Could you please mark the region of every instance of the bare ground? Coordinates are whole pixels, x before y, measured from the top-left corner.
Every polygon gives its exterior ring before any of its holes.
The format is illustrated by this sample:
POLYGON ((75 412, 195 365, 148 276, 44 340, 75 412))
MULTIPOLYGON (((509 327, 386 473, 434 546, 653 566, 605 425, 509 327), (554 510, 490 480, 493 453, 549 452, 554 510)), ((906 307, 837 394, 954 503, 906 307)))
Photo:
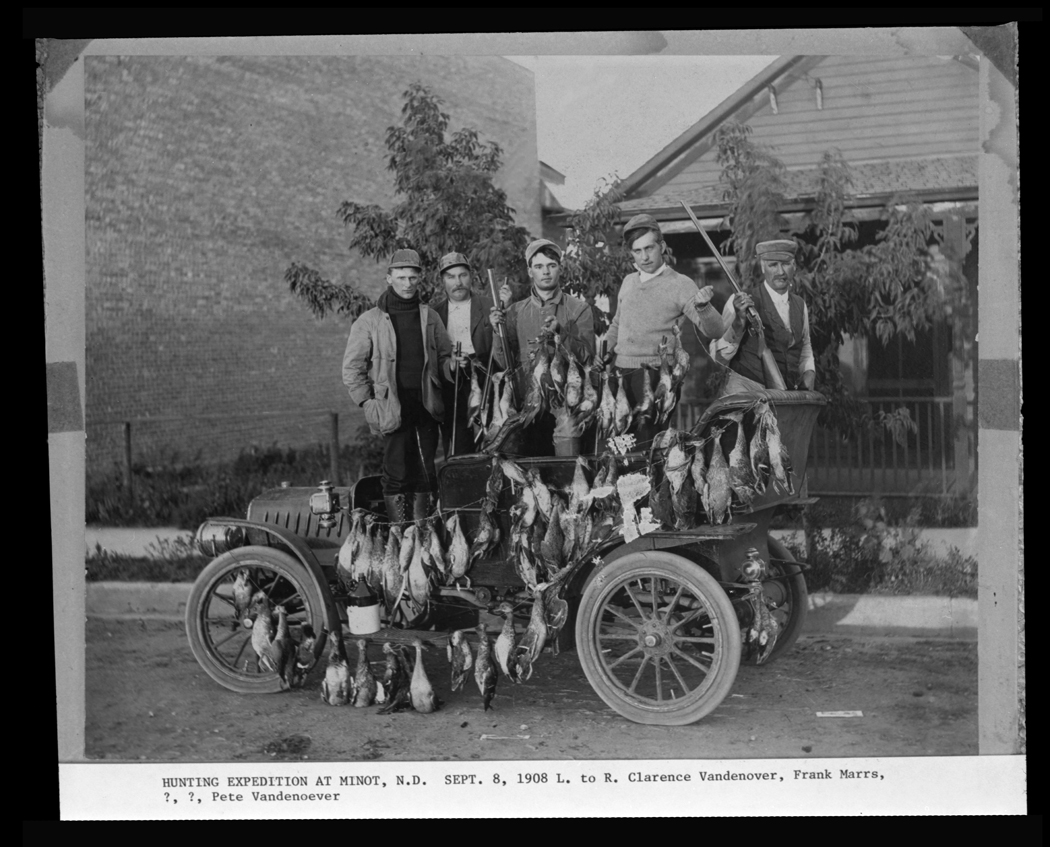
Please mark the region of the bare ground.
MULTIPOLYGON (((732 694, 704 720, 687 727, 653 727, 631 723, 606 707, 588 685, 574 652, 541 656, 530 682, 516 686, 502 679, 492 710, 484 713, 475 687, 453 695, 443 648, 426 655, 425 668, 445 706, 436 714, 401 713, 382 716, 374 708, 329 707, 318 698, 324 660, 303 689, 271 695, 243 695, 230 692, 211 680, 195 662, 181 623, 157 620, 109 620, 92 618, 87 621, 86 756, 109 761, 261 761, 303 759, 314 761, 420 760, 749 758, 973 755, 977 753, 977 644, 972 642, 877 638, 803 637, 789 654, 765 667, 741 666, 732 694), (863 717, 819 718, 816 711, 861 710, 863 717)), ((378 664, 380 653, 376 644, 369 655, 378 664)))

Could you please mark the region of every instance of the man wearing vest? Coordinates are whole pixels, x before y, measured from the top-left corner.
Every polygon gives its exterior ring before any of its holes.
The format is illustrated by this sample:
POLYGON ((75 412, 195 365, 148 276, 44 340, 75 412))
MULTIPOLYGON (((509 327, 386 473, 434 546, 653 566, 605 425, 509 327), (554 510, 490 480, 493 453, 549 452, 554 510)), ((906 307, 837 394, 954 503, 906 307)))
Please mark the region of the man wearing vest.
MULTIPOLYGON (((631 252, 637 271, 625 277, 619 290, 616 311, 606 336, 607 356, 614 356, 615 365, 625 376, 625 393, 631 408, 636 408, 644 396, 644 379, 655 380, 646 368, 659 369, 661 361, 659 346, 662 339, 671 339, 673 327, 685 316, 710 340, 723 336, 723 319, 710 302, 714 292, 713 286, 698 287, 691 278, 677 272, 666 263, 664 238, 656 218, 642 213, 629 220, 623 229, 624 243, 631 252)), ((630 429, 644 450, 660 428, 653 422, 638 422, 630 429)))
POLYGON ((755 252, 761 262, 763 282, 752 289, 752 294, 736 293, 725 305, 723 316, 726 333, 712 344, 712 354, 719 362, 728 363, 730 370, 723 395, 768 387, 754 330, 748 332, 746 310, 753 305, 761 317, 766 345, 771 352, 789 389, 801 387, 812 391, 815 384, 815 359, 812 351, 807 307, 802 299, 791 290, 796 268, 795 261, 796 243, 792 240, 774 240, 757 243, 755 252))
POLYGON ((386 279, 388 287, 378 298, 377 305, 357 318, 351 327, 343 361, 343 379, 352 400, 362 408, 372 433, 384 436, 382 487, 390 521, 397 522, 428 517, 437 483, 434 461, 439 434, 439 422, 444 419, 443 383, 453 381, 455 368, 463 364, 452 357, 449 336, 434 310, 420 302, 421 263, 417 251, 400 248, 391 257, 386 279))
MULTIPOLYGON (((488 319, 493 304, 482 294, 472 290, 471 281, 472 268, 463 253, 454 252, 446 255, 439 261, 439 272, 445 295, 434 304, 434 309, 449 334, 453 350, 460 344, 462 353, 477 368, 480 364, 479 383, 483 378, 492 346, 492 328, 488 319)), ((441 426, 445 456, 475 453, 473 434, 468 422, 468 405, 470 390, 470 371, 465 369, 460 375, 458 402, 454 385, 448 383, 444 388, 445 419, 441 426), (451 442, 455 429, 455 444, 451 442)))

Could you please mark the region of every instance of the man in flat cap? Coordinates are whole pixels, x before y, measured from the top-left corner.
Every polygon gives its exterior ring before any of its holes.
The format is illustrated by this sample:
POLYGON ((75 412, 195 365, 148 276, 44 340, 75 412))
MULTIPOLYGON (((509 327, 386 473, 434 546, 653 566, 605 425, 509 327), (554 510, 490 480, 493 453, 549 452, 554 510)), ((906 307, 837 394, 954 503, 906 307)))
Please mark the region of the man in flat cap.
POLYGON ((438 489, 434 461, 439 435, 439 425, 445 416, 443 385, 452 381, 459 363, 452 357, 449 336, 434 310, 420 302, 421 262, 416 250, 398 249, 391 258, 386 276, 387 288, 379 297, 376 306, 360 315, 351 327, 343 361, 343 380, 353 401, 363 408, 372 433, 384 436, 382 487, 390 521, 399 522, 428 517, 432 495, 438 489))
POLYGON ((800 387, 813 391, 815 383, 815 360, 811 345, 808 312, 805 302, 791 290, 796 270, 795 257, 797 245, 791 238, 758 242, 755 252, 761 263, 763 282, 751 289, 751 293, 738 293, 728 300, 723 311, 723 319, 727 329, 723 337, 712 344, 712 355, 720 362, 727 363, 731 371, 723 392, 727 394, 769 387, 760 356, 758 340, 753 329, 749 330, 746 313, 751 306, 755 307, 762 321, 766 345, 771 352, 789 389, 800 387))
MULTIPOLYGON (((492 346, 492 327, 488 319, 493 303, 481 293, 472 289, 472 268, 463 253, 453 252, 441 257, 438 270, 445 294, 434 303, 434 310, 442 321, 450 337, 453 350, 459 345, 463 355, 478 371, 480 380, 488 361, 492 346)), ((455 385, 446 385, 444 389, 445 419, 441 427, 445 456, 469 454, 475 452, 473 434, 468 422, 468 405, 470 389, 470 371, 464 368, 459 378, 459 396, 457 401, 455 385), (456 438, 453 444, 453 430, 456 438)))
MULTIPOLYGON (((671 337, 674 326, 680 324, 682 317, 687 317, 709 341, 723 335, 723 318, 710 303, 715 290, 710 286, 699 288, 691 278, 677 272, 666 263, 664 238, 657 221, 651 215, 639 214, 628 221, 623 230, 624 244, 630 251, 637 270, 624 279, 618 294, 615 313, 606 337, 607 352, 625 377, 625 393, 632 408, 636 408, 644 396, 644 378, 650 378, 646 368, 659 368, 661 360, 659 348, 662 339, 671 337)), ((652 440, 658 428, 654 421, 638 421, 632 429, 640 445, 652 440)))
MULTIPOLYGON (((502 367, 514 368, 518 402, 527 396, 528 381, 531 376, 527 367, 530 344, 546 324, 555 323, 562 342, 580 362, 593 355, 595 348, 593 314, 587 302, 562 291, 560 281, 562 251, 554 242, 544 239, 532 241, 526 248, 525 257, 532 286, 528 296, 506 308, 493 307, 490 319, 495 330, 493 341, 496 356, 502 367), (509 351, 503 349, 498 329, 504 323, 509 351)), ((578 455, 581 432, 573 428, 571 420, 565 419, 556 424, 553 416, 547 412, 522 432, 519 450, 526 455, 552 455, 565 456, 578 455)), ((505 285, 500 294, 501 303, 509 300, 509 290, 505 285)))

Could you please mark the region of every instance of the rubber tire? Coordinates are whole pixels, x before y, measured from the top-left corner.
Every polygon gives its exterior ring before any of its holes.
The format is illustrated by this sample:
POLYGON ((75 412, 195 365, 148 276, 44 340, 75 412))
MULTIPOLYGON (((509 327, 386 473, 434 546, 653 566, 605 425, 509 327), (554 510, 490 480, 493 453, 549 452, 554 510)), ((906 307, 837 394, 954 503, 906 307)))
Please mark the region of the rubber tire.
POLYGON ((602 569, 586 588, 581 601, 576 622, 576 644, 581 666, 594 691, 610 708, 633 722, 650 725, 679 726, 695 723, 715 709, 730 692, 740 666, 742 646, 740 628, 732 603, 717 581, 700 566, 678 555, 665 551, 640 551, 627 555, 602 569), (626 699, 608 679, 603 669, 601 652, 594 637, 603 603, 625 579, 650 575, 673 579, 685 584, 703 598, 711 612, 712 623, 722 632, 721 659, 718 667, 712 669, 714 683, 695 701, 673 709, 648 707, 626 699))
MULTIPOLYGON (((799 572, 788 577, 786 581, 786 586, 791 604, 791 611, 787 623, 768 658, 761 664, 764 667, 789 652, 797 640, 802 631, 808 611, 808 591, 803 573, 799 572)), ((768 537, 769 557, 793 562, 797 560, 784 545, 772 537, 768 537)), ((755 665, 755 658, 747 658, 744 664, 755 665)), ((779 569, 779 567, 770 561, 770 567, 779 569)))
POLYGON ((233 572, 245 567, 266 569, 293 583, 305 603, 303 622, 309 622, 318 635, 327 630, 326 606, 321 591, 304 565, 288 553, 268 547, 249 546, 236 549, 221 555, 206 566, 195 582, 188 599, 186 613, 186 627, 191 649, 196 659, 207 674, 225 688, 239 693, 254 694, 276 693, 282 690, 280 678, 276 672, 265 674, 247 674, 231 667, 214 654, 209 638, 205 634, 206 628, 203 618, 206 612, 205 599, 216 584, 228 579, 233 572))

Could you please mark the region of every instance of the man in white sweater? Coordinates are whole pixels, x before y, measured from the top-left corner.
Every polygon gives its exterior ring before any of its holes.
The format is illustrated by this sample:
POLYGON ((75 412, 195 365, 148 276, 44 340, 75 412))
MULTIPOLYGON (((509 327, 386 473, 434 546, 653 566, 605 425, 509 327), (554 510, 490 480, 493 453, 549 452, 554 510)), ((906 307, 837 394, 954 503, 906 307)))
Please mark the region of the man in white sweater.
MULTIPOLYGON (((665 244, 658 222, 651 215, 641 214, 630 219, 624 228, 624 243, 630 249, 637 271, 627 276, 620 287, 615 314, 606 336, 607 350, 625 377, 625 392, 632 408, 636 408, 643 396, 643 378, 653 378, 646 368, 660 368, 659 344, 664 337, 670 338, 674 327, 685 315, 709 341, 723 336, 723 318, 711 304, 713 286, 698 287, 690 277, 678 273, 664 262, 665 244)), ((650 422, 639 422, 632 430, 643 450, 655 435, 657 427, 650 422)))

